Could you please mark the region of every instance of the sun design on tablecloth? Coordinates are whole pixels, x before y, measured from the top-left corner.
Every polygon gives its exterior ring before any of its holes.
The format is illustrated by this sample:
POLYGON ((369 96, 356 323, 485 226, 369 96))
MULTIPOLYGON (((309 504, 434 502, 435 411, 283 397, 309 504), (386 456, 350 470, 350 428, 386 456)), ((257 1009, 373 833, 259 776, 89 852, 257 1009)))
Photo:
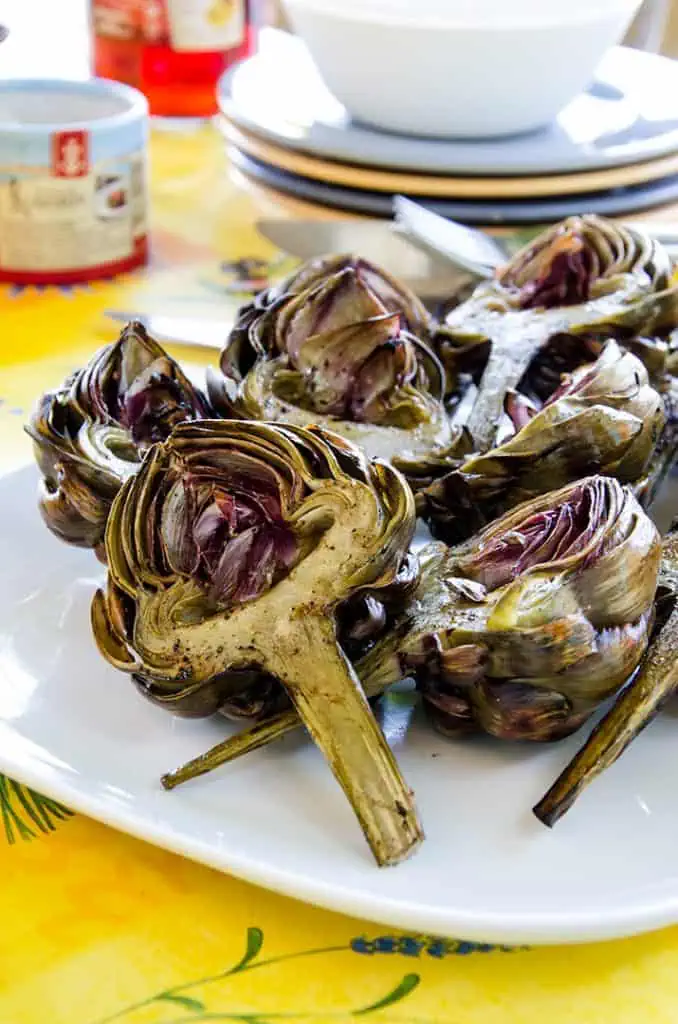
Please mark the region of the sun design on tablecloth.
POLYGON ((17 839, 30 840, 41 834, 46 834, 55 830, 58 822, 64 821, 75 813, 59 803, 34 791, 18 783, 4 775, 0 774, 0 812, 6 840, 8 844, 13 845, 17 839))
POLYGON ((7 286, 4 292, 8 298, 13 299, 21 297, 28 297, 48 291, 52 291, 56 290, 62 294, 70 297, 80 292, 92 290, 90 284, 86 283, 74 285, 49 285, 45 284, 35 285, 14 284, 7 286))
POLYGON ((193 1021, 241 1022, 245 1024, 271 1024, 278 1020, 301 1021, 327 1017, 348 1021, 377 1014, 379 1024, 411 1021, 417 1024, 444 1024, 439 1018, 390 1016, 385 1011, 407 1000, 421 983, 420 974, 408 971, 378 999, 368 1004, 325 1013, 320 1007, 311 1012, 282 1012, 230 1010, 218 1007, 212 1002, 222 994, 218 987, 212 988, 208 995, 201 993, 204 988, 219 985, 243 973, 301 959, 343 953, 377 954, 387 953, 419 958, 427 955, 437 959, 450 955, 464 955, 475 952, 513 952, 527 947, 496 946, 422 935, 401 935, 379 936, 373 939, 362 937, 352 939, 346 944, 304 950, 266 958, 259 957, 265 940, 261 928, 250 927, 247 932, 245 950, 239 962, 219 973, 175 986, 157 993, 145 999, 126 1006, 99 1020, 94 1024, 135 1023, 137 1012, 152 1007, 157 1010, 167 1009, 168 1016, 157 1024, 189 1024, 193 1021))

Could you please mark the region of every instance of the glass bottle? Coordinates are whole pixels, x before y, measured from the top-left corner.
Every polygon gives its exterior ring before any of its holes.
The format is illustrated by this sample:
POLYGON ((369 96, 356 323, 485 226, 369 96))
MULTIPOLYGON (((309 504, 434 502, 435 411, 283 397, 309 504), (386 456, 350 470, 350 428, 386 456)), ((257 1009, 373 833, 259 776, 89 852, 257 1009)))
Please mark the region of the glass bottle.
POLYGON ((218 78, 225 69, 252 51, 255 32, 251 15, 252 0, 92 0, 92 21, 95 74, 115 79, 134 86, 144 92, 149 101, 151 113, 166 116, 209 116, 216 111, 215 89, 218 78))

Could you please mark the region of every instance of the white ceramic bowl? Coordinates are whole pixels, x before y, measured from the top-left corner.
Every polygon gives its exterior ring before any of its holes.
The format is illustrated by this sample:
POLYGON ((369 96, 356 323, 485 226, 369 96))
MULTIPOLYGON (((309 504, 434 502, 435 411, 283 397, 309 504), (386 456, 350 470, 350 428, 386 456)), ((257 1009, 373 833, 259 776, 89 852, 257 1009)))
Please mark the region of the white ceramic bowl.
POLYGON ((410 134, 444 137, 482 137, 507 135, 532 130, 548 123, 572 99, 587 86, 603 53, 621 39, 641 0, 284 0, 292 25, 305 42, 328 87, 356 119, 380 128, 410 134))

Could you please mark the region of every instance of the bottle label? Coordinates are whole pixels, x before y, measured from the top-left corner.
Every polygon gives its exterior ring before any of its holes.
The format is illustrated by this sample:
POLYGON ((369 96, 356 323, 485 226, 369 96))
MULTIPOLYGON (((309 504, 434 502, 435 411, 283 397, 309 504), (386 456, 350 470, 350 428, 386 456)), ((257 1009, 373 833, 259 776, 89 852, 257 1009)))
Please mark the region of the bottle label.
POLYGON ((225 51, 241 45, 245 36, 245 0, 165 0, 171 48, 178 51, 225 51))
POLYGON ((226 51, 240 46, 245 39, 246 23, 245 0, 93 0, 92 5, 94 33, 100 37, 141 42, 153 45, 167 45, 179 52, 226 51))
POLYGON ((92 0, 92 22, 95 36, 123 41, 139 40, 142 36, 141 10, 142 6, 141 0, 92 0))

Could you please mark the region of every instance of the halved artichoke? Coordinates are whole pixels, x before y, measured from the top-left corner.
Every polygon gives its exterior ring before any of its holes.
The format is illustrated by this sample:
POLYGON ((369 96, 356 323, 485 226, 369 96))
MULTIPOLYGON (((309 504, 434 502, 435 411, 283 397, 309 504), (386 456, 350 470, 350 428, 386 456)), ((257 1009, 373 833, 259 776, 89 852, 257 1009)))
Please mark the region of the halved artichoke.
POLYGON ((205 421, 177 426, 170 438, 150 451, 138 473, 124 485, 111 510, 106 533, 106 551, 109 569, 107 589, 96 594, 92 610, 93 631, 102 654, 115 666, 132 674, 142 693, 168 708, 201 715, 212 714, 242 688, 241 672, 263 674, 281 681, 347 794, 379 863, 394 863, 406 856, 423 838, 410 793, 372 715, 352 666, 338 643, 335 616, 339 603, 396 582, 414 531, 414 498, 402 477, 388 465, 368 462, 359 449, 324 430, 251 422, 205 421))
MULTIPOLYGON (((630 492, 612 478, 594 476, 521 504, 465 543, 451 549, 433 546, 423 570, 414 625, 410 619, 396 645, 400 670, 408 669, 416 676, 435 725, 446 733, 479 729, 503 739, 551 740, 571 733, 607 697, 626 681, 639 663, 648 641, 661 548, 658 532, 630 492)), ((362 670, 372 677, 393 639, 386 638, 367 655, 362 670)))
MULTIPOLYGON (((433 721, 446 734, 481 730, 500 738, 540 741, 557 739, 572 732, 633 674, 645 650, 653 621, 653 606, 661 549, 659 534, 630 491, 610 477, 593 476, 518 506, 465 543, 453 548, 434 542, 420 553, 422 569, 419 585, 393 627, 355 665, 366 695, 373 697, 407 675, 415 677, 433 721)), ((263 720, 164 777, 164 784, 171 788, 273 741, 300 725, 293 710, 263 720)))
POLYGON ((467 459, 456 469, 417 494, 417 510, 428 523, 434 536, 451 544, 464 539, 516 504, 593 472, 612 475, 624 483, 638 481, 644 487, 643 479, 662 435, 665 419, 663 398, 650 386, 645 366, 632 353, 622 351, 615 341, 609 341, 599 359, 567 376, 538 413, 517 392, 507 395, 507 407, 515 432, 496 449, 467 459))
MULTIPOLYGON (((477 451, 485 452, 494 445, 506 394, 516 387, 539 353, 550 346, 552 353, 562 346, 570 357, 572 335, 590 335, 622 339, 676 320, 677 289, 671 287, 671 263, 662 245, 637 231, 593 214, 571 217, 544 232, 500 269, 493 281, 479 285, 469 300, 450 313, 440 334, 439 353, 452 375, 467 367, 480 377, 475 403, 467 423, 477 451)), ((558 367, 571 370, 577 363, 558 367)))
POLYGON ((207 399, 194 387, 176 363, 139 323, 132 323, 123 329, 118 341, 99 350, 85 367, 74 374, 57 391, 45 394, 39 401, 26 428, 34 442, 34 455, 43 476, 39 501, 41 513, 49 529, 69 544, 100 549, 111 504, 122 483, 137 471, 142 452, 151 444, 166 437, 177 422, 205 417, 209 411, 207 399))
POLYGON ((444 402, 446 386, 443 368, 429 341, 433 322, 418 299, 403 285, 372 264, 349 256, 337 256, 305 265, 294 276, 245 307, 221 357, 221 375, 211 372, 207 381, 213 406, 226 415, 302 425, 321 423, 362 446, 369 457, 411 460, 421 472, 421 460, 453 466, 458 444, 465 444, 460 430, 453 429, 444 402))
POLYGON ((678 538, 678 533, 673 532, 664 540, 657 598, 658 612, 662 621, 638 673, 625 689, 620 692, 612 706, 592 732, 582 747, 534 809, 535 814, 545 825, 552 826, 567 812, 586 786, 615 762, 658 712, 663 704, 678 688, 678 538))

